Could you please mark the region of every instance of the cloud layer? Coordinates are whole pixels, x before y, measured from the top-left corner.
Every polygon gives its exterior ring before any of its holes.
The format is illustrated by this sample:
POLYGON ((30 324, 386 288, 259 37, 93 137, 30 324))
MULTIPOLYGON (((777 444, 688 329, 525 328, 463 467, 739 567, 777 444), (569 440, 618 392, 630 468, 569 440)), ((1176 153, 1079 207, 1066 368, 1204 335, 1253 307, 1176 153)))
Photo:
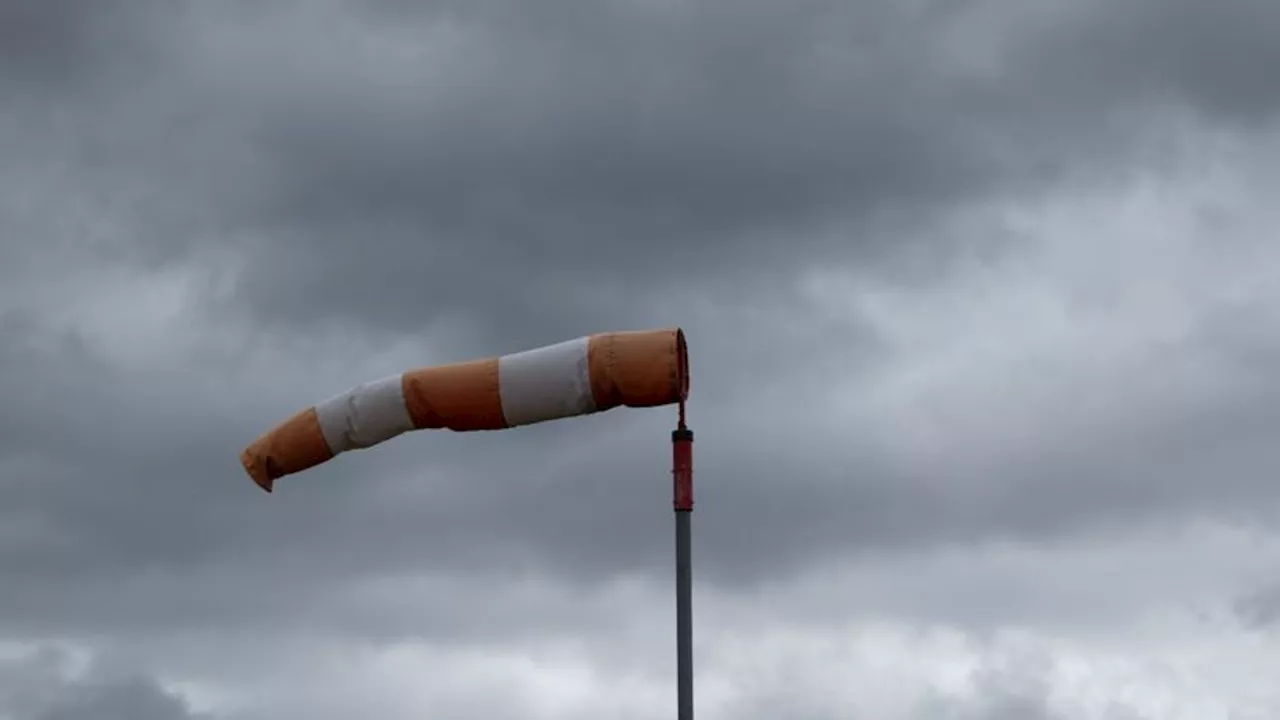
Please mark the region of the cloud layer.
POLYGON ((700 713, 707 718, 1271 718, 1280 699, 1255 669, 1275 649, 1276 429, 1280 254, 1272 242, 1279 92, 1268 79, 1280 9, 1263 2, 727 2, 334 2, 0 2, 0 456, 0 642, 0 717, 261 718, 387 717, 664 717, 674 702, 667 431, 673 420, 664 410, 624 412, 498 434, 419 433, 333 461, 262 496, 237 467, 238 448, 288 413, 356 383, 415 366, 515 351, 597 331, 681 324, 691 339, 699 504, 695 522, 700 713))

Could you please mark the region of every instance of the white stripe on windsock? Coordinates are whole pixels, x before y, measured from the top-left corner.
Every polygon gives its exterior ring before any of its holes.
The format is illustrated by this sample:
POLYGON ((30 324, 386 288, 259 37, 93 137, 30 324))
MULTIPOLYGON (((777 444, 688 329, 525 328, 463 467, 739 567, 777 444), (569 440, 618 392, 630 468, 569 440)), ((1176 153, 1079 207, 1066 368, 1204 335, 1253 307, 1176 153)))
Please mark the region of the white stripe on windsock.
POLYGON ((336 454, 350 450, 367 448, 397 436, 414 428, 404 401, 402 375, 394 375, 360 385, 316 406, 317 415, 324 438, 332 453, 336 454))
POLYGON ((588 353, 589 338, 584 337, 554 345, 504 356, 499 359, 499 381, 502 409, 507 425, 511 427, 595 412, 596 408, 590 385, 588 353))

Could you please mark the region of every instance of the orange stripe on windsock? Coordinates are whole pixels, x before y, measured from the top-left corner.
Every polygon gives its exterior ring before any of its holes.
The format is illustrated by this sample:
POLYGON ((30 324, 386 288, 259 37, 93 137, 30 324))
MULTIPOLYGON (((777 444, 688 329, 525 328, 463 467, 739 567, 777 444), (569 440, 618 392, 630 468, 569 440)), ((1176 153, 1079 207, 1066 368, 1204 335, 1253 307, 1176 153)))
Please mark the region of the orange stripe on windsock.
POLYGON ((681 329, 600 334, 496 358, 419 369, 363 384, 300 413, 262 436, 241 453, 242 465, 256 483, 269 492, 275 479, 313 467, 345 451, 368 448, 412 429, 493 430, 594 413, 621 406, 650 407, 676 403, 686 398, 689 385, 687 350, 681 329))
POLYGON ((677 329, 667 330, 622 332, 594 335, 590 337, 589 354, 591 389, 597 409, 602 410, 620 406, 635 407, 650 407, 671 404, 684 399, 688 392, 687 350, 682 330, 677 329))
POLYGON ((300 412, 263 435, 241 452, 240 458, 244 469, 257 484, 268 492, 272 490, 274 479, 305 470, 331 459, 333 455, 322 434, 315 407, 300 412))
POLYGON ((404 400, 415 429, 448 429, 464 431, 501 429, 507 427, 502 411, 499 381, 499 360, 495 358, 420 369, 405 373, 402 380, 404 400))

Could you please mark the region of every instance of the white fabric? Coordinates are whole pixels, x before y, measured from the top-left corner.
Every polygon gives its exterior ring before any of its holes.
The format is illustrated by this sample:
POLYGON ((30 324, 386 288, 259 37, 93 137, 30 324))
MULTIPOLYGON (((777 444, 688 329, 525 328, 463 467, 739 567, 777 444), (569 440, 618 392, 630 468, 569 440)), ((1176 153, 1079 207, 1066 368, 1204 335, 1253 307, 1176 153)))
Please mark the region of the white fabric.
POLYGON ((316 410, 324 438, 334 455, 349 450, 366 448, 414 429, 403 398, 402 375, 396 375, 360 385, 317 406, 316 410))
POLYGON ((590 387, 588 353, 589 338, 584 337, 554 345, 501 357, 499 361, 500 394, 504 418, 510 427, 594 412, 596 408, 590 387))

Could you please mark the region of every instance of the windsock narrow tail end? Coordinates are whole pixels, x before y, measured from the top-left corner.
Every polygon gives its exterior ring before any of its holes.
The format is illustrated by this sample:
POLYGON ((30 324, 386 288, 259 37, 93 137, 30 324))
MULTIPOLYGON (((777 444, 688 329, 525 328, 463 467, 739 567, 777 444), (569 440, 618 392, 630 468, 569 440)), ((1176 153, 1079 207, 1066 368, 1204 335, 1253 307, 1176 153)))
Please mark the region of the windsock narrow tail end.
POLYGON ((325 439, 315 407, 310 407, 296 414, 260 437, 242 451, 240 457, 243 468, 258 486, 268 492, 272 492, 274 480, 318 465, 332 458, 333 454, 325 439))
POLYGON ((269 493, 273 491, 273 480, 260 463, 256 462, 250 448, 247 448, 240 453, 240 460, 244 469, 249 476, 260 488, 269 493))

